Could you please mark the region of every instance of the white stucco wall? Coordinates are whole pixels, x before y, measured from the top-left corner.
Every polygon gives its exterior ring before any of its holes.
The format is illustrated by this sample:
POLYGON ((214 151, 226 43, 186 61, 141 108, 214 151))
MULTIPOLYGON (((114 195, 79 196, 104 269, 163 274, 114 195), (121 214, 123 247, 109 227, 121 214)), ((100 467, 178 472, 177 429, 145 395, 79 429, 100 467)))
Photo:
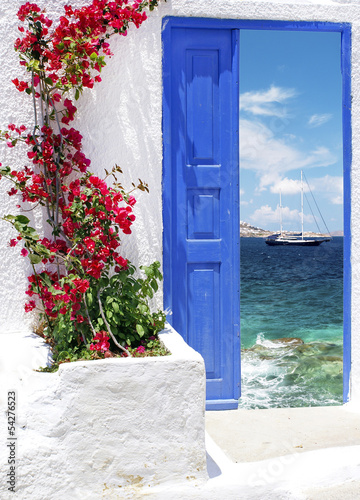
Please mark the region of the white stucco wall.
MULTIPOLYGON (((159 337, 172 352, 170 356, 151 358, 124 358, 63 364, 56 373, 27 372, 21 380, 13 381, 12 388, 17 394, 17 434, 16 453, 17 461, 16 500, 58 499, 70 498, 74 500, 109 498, 135 498, 157 485, 166 483, 199 486, 207 480, 205 442, 205 372, 203 359, 171 328, 166 328, 159 337)), ((0 451, 0 499, 12 498, 5 480, 8 471, 7 460, 9 451, 4 444, 0 451)), ((0 433, 2 443, 8 443, 4 424, 0 433)))
MULTIPOLYGON (((360 119, 360 5, 358 1, 312 0, 243 0, 170 0, 150 15, 149 19, 139 30, 133 29, 126 38, 122 37, 112 40, 113 56, 102 74, 103 82, 92 91, 86 92, 78 103, 79 113, 76 125, 84 136, 85 153, 92 159, 92 170, 101 174, 104 168, 111 168, 115 162, 123 166, 125 185, 139 177, 149 183, 150 195, 140 193, 136 207, 137 219, 132 236, 124 238, 124 255, 131 258, 135 263, 145 263, 162 257, 162 224, 161 201, 162 160, 161 115, 162 110, 161 27, 162 17, 170 15, 179 16, 308 21, 348 22, 352 24, 352 112, 353 160, 351 176, 352 194, 352 401, 360 403, 360 319, 356 311, 360 309, 360 257, 357 250, 360 244, 360 172, 358 167, 360 160, 360 143, 359 139, 360 119)), ((12 0, 3 0, 0 9, 0 76, 1 93, 0 122, 2 128, 9 122, 28 123, 31 119, 31 104, 28 99, 17 92, 10 80, 22 73, 12 46, 17 34, 17 22, 15 14, 21 2, 12 0)), ((24 292, 26 284, 26 275, 31 272, 25 260, 19 257, 16 250, 8 248, 6 244, 13 235, 10 227, 0 220, 1 241, 0 248, 0 332, 19 331, 29 326, 31 319, 23 314, 24 292)), ((49 16, 55 19, 60 15, 67 0, 40 0, 38 4, 46 8, 49 16)), ((4 183, 0 183, 0 214, 14 212, 16 201, 7 199, 4 183)), ((0 150, 3 164, 17 165, 22 163, 20 149, 10 150, 0 150)), ((73 8, 83 4, 84 0, 73 0, 73 8)))

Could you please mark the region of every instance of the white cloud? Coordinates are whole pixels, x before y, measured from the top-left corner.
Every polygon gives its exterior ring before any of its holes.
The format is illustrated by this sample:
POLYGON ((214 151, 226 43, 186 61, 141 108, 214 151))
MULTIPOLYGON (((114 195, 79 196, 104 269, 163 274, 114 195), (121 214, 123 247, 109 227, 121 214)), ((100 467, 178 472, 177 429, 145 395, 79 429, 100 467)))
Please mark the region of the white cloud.
POLYGON ((272 86, 267 90, 246 92, 240 95, 240 110, 246 111, 255 115, 283 117, 287 114, 284 104, 287 100, 297 95, 297 93, 295 89, 272 86))
POLYGON ((342 176, 333 176, 327 175, 323 177, 311 179, 310 183, 312 188, 310 189, 325 193, 330 200, 332 204, 336 204, 339 205, 343 204, 343 180, 342 176))
MULTIPOLYGON (((270 189, 272 193, 280 193, 286 195, 292 195, 297 194, 301 192, 301 181, 299 180, 289 179, 286 177, 272 185, 270 189)), ((304 193, 309 190, 307 185, 303 184, 304 193)))
POLYGON ((308 152, 297 149, 290 140, 287 141, 283 138, 277 138, 270 129, 261 122, 242 119, 240 121, 240 164, 241 168, 247 169, 255 171, 260 180, 258 191, 262 191, 269 186, 275 186, 283 180, 284 173, 291 170, 318 167, 323 167, 336 163, 336 158, 326 147, 320 147, 313 151, 308 152))
POLYGON ((240 189, 240 196, 244 195, 245 193, 245 192, 241 187, 240 189))
POLYGON ((343 204, 343 196, 341 195, 342 196, 338 196, 331 198, 331 200, 332 204, 341 205, 343 204))
POLYGON ((343 180, 342 176, 333 176, 327 175, 323 177, 311 179, 310 183, 316 190, 324 192, 332 193, 343 194, 343 180))
MULTIPOLYGON (((265 205, 260 208, 255 210, 253 214, 249 218, 254 222, 264 225, 272 223, 280 223, 280 209, 278 205, 274 211, 269 205, 265 205)), ((289 207, 285 206, 286 207, 282 207, 282 219, 283 223, 290 222, 300 222, 301 218, 301 212, 296 209, 291 210, 289 207)), ((304 214, 304 221, 309 223, 313 222, 313 216, 304 214)), ((297 229, 295 226, 295 230, 297 229)))
POLYGON ((308 122, 308 125, 312 128, 318 127, 329 121, 332 117, 332 114, 315 114, 311 116, 308 122))

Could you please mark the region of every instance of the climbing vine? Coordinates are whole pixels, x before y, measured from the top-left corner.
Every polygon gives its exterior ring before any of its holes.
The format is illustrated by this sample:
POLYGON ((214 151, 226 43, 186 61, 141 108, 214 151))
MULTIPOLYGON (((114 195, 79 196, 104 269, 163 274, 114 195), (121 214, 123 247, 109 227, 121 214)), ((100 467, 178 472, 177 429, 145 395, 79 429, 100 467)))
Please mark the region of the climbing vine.
POLYGON ((58 360, 73 358, 77 352, 107 353, 118 349, 129 354, 129 347, 136 348, 142 353, 147 342, 152 342, 156 334, 164 325, 165 317, 163 311, 151 312, 148 301, 158 289, 158 281, 162 279, 158 262, 142 267, 143 277, 136 277, 135 268, 120 252, 121 236, 130 233, 135 217, 133 210, 136 201, 133 195, 135 188, 148 192, 148 186, 141 180, 127 193, 118 179, 122 169, 116 164, 102 179, 89 172, 90 161, 83 152, 81 133, 71 126, 77 110, 75 104, 85 90, 101 82, 101 71, 111 53, 109 42, 110 37, 117 35, 125 36, 132 24, 139 28, 147 18, 147 10, 153 11, 158 5, 158 0, 135 1, 131 3, 126 0, 93 0, 91 4, 77 9, 67 6, 57 25, 36 4, 27 2, 18 11, 20 37, 14 43, 22 65, 30 76, 23 81, 16 78, 12 80, 19 92, 27 94, 32 101, 34 113, 34 123, 30 130, 24 125, 10 124, 0 135, 10 149, 23 142, 27 149, 27 165, 19 169, 0 165, 0 176, 13 183, 8 196, 17 196, 33 208, 40 206, 46 211, 47 226, 41 235, 31 226, 29 218, 24 215, 6 215, 2 218, 12 224, 18 235, 8 243, 13 247, 19 245, 22 255, 29 259, 33 270, 26 293, 30 297, 25 306, 27 312, 37 309, 45 325, 45 334, 50 337, 58 360))

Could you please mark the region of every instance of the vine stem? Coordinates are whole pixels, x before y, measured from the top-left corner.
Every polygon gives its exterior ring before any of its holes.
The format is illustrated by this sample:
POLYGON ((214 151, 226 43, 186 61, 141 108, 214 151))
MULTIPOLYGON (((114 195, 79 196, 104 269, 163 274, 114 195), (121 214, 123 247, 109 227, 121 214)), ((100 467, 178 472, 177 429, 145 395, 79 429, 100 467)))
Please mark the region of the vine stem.
POLYGON ((34 120, 33 137, 36 144, 39 145, 37 140, 35 132, 38 127, 37 109, 36 102, 35 94, 34 77, 34 73, 33 69, 31 74, 32 80, 32 94, 33 100, 34 116, 34 120))
MULTIPOLYGON (((89 322, 90 327, 94 337, 96 336, 96 332, 94 327, 91 321, 90 316, 87 305, 85 294, 83 296, 83 300, 85 307, 87 318, 89 322)), ((83 337, 84 339, 84 335, 83 333, 83 337)))
POLYGON ((97 295, 100 311, 103 320, 110 335, 116 346, 126 353, 128 357, 132 357, 130 352, 118 343, 115 337, 112 332, 109 324, 105 316, 102 305, 100 295, 101 291, 99 288, 97 295))
POLYGON ((49 103, 54 112, 55 117, 59 132, 60 140, 59 150, 56 161, 55 154, 55 148, 54 151, 54 161, 56 164, 56 195, 55 220, 56 228, 59 228, 59 198, 60 182, 61 184, 59 172, 60 158, 60 152, 63 148, 63 135, 61 131, 61 126, 59 121, 58 112, 56 108, 53 100, 45 84, 45 90, 47 98, 47 107, 49 107, 49 103))
MULTIPOLYGON (((39 296, 43 306, 44 312, 44 314, 46 318, 49 329, 52 331, 52 329, 48 315, 47 316, 46 311, 45 304, 43 298, 39 292, 39 296)), ((31 265, 34 273, 35 279, 40 293, 40 287, 38 278, 39 278, 34 265, 32 262, 31 265)))

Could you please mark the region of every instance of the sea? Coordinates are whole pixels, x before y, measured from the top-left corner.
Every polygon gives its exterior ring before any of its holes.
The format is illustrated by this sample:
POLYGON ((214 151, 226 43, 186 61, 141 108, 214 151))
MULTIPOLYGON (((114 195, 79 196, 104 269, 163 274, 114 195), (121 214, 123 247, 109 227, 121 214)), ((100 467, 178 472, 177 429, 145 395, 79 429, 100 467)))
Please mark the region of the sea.
POLYGON ((242 372, 240 408, 245 409, 341 405, 343 395, 342 363, 343 349, 343 237, 334 237, 330 242, 326 242, 317 247, 267 246, 263 238, 241 238, 241 256, 240 260, 241 280, 241 368, 242 372))

